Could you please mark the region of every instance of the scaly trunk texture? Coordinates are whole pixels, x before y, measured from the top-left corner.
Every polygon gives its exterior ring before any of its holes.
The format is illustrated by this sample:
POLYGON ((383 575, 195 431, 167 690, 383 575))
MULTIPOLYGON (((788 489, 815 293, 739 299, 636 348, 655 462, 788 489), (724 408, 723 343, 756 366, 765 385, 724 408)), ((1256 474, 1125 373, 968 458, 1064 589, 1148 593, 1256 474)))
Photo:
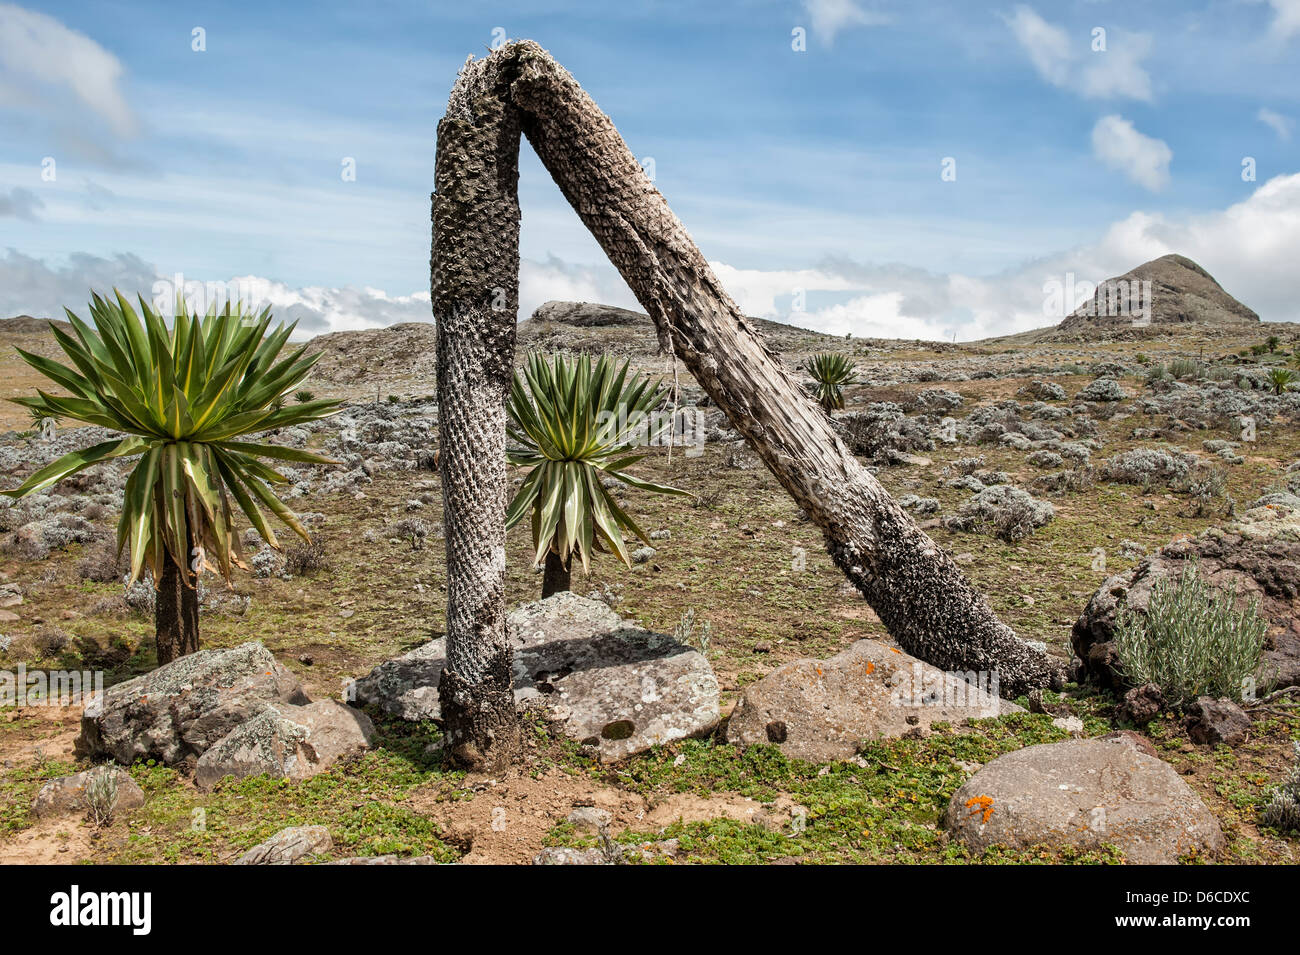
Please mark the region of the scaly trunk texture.
POLYGON ((156 652, 159 666, 172 662, 182 656, 196 652, 199 648, 199 615, 197 581, 170 559, 166 559, 155 593, 156 652))
POLYGON ((449 753, 465 767, 489 769, 505 765, 520 751, 520 725, 513 698, 512 655, 505 628, 505 512, 508 488, 505 454, 506 397, 512 376, 518 294, 520 212, 517 197, 519 130, 517 112, 505 102, 503 68, 514 64, 498 57, 466 64, 450 95, 447 112, 438 127, 432 218, 431 292, 437 339, 437 391, 440 414, 440 471, 443 495, 448 584, 446 665, 439 686, 442 722, 449 753))
MULTIPOLYGON (((1061 669, 1042 648, 1020 640, 995 614, 947 554, 938 547, 851 454, 830 423, 740 313, 677 218, 645 174, 611 122, 572 77, 535 42, 511 42, 473 66, 483 75, 494 74, 504 110, 512 113, 556 183, 654 321, 662 344, 675 352, 796 501, 823 530, 831 557, 865 597, 902 648, 941 669, 996 674, 1004 696, 1059 682, 1061 669)), ((481 248, 499 240, 491 219, 461 222, 481 248)), ((457 157, 473 169, 485 170, 493 161, 486 143, 477 153, 457 157)))
POLYGON ((570 590, 571 584, 571 568, 554 551, 548 551, 545 559, 542 595, 543 599, 556 593, 570 590))

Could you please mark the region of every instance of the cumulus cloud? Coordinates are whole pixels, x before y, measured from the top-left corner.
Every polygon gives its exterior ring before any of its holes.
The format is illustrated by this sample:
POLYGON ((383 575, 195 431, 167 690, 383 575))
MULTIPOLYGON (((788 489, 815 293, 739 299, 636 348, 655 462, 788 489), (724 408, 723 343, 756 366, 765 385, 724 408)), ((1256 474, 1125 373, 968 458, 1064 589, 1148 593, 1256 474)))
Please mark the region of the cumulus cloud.
POLYGON ((1163 140, 1147 136, 1138 131, 1131 121, 1113 113, 1098 120, 1092 131, 1092 147, 1094 155, 1106 165, 1121 172, 1131 180, 1152 191, 1160 191, 1169 182, 1169 166, 1174 153, 1163 140))
POLYGON ((1278 137, 1285 141, 1290 139, 1292 122, 1289 118, 1268 108, 1262 107, 1257 114, 1257 119, 1274 130, 1278 137))
POLYGON ((1278 40, 1284 41, 1300 34, 1300 0, 1267 0, 1274 11, 1274 17, 1270 25, 1270 36, 1278 40))
POLYGON ((803 0, 804 7, 810 18, 813 31, 819 40, 829 45, 833 44, 836 35, 843 29, 854 26, 876 26, 889 24, 892 20, 888 15, 865 9, 855 0, 803 0))
POLYGON ((44 204, 41 199, 29 190, 19 187, 13 187, 7 195, 0 191, 0 218, 11 217, 32 221, 36 219, 36 210, 43 208, 44 204))
POLYGON ((1047 21, 1030 7, 1021 4, 1006 21, 1016 39, 1028 55, 1032 64, 1041 77, 1053 85, 1093 99, 1128 98, 1149 102, 1152 98, 1151 78, 1141 63, 1151 50, 1151 38, 1144 34, 1122 34, 1110 30, 1105 51, 1093 51, 1091 32, 1074 37, 1060 26, 1047 21))
POLYGON ((0 3, 0 88, 8 101, 23 96, 69 95, 102 119, 120 136, 132 136, 138 128, 138 122, 121 89, 123 66, 117 58, 89 37, 69 28, 53 17, 12 4, 0 3))

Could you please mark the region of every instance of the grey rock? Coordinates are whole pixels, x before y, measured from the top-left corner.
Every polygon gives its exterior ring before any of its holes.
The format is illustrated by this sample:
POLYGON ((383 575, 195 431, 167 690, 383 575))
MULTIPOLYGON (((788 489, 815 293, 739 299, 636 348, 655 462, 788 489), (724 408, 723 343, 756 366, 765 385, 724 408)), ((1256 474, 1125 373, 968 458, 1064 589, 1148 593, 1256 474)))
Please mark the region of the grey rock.
POLYGON ((259 714, 244 722, 211 746, 195 764, 195 781, 200 788, 209 789, 226 776, 240 778, 263 774, 296 781, 308 778, 326 770, 343 756, 362 753, 370 748, 374 733, 373 725, 367 714, 332 700, 326 700, 301 706, 280 703, 266 706, 259 714))
POLYGON ((114 810, 118 812, 143 806, 145 799, 144 793, 131 776, 124 770, 116 766, 100 766, 73 775, 56 778, 45 783, 38 792, 31 809, 33 815, 39 818, 60 814, 84 812, 88 809, 86 789, 92 778, 107 774, 115 777, 117 796, 114 810))
POLYGON ((578 807, 571 811, 566 818, 567 822, 579 828, 591 829, 596 831, 607 829, 611 821, 611 815, 608 811, 595 807, 578 807))
POLYGON ((333 865, 439 865, 443 863, 435 857, 426 855, 422 856, 402 857, 392 854, 388 855, 353 857, 333 861, 326 864, 333 865))
POLYGON ((862 741, 924 733, 937 720, 959 725, 969 718, 986 718, 1023 711, 1019 706, 999 698, 994 687, 976 685, 874 640, 860 640, 844 651, 826 660, 804 659, 786 663, 749 688, 733 712, 726 728, 727 741, 738 745, 775 744, 787 755, 816 763, 853 757, 862 741))
POLYGON ((75 748, 78 755, 89 758, 108 756, 123 764, 150 757, 171 766, 202 755, 213 743, 273 703, 309 703, 296 679, 258 642, 249 642, 231 649, 203 650, 181 658, 150 673, 106 689, 101 706, 84 716, 75 748))
POLYGON ((1215 699, 1203 695, 1194 702, 1188 717, 1187 726, 1190 737, 1194 742, 1206 745, 1223 744, 1233 746, 1245 741, 1253 724, 1248 714, 1234 702, 1226 698, 1215 699))
POLYGON ((309 856, 325 853, 333 848, 333 842, 327 827, 317 825, 285 828, 258 845, 250 849, 232 864, 237 865, 289 865, 309 856))
POLYGON ((1174 864, 1183 856, 1216 856, 1226 844, 1217 820, 1173 768, 1122 738, 1106 740, 1076 740, 1031 746, 999 757, 985 766, 957 790, 949 804, 945 824, 955 837, 979 850, 995 845, 1018 849, 1040 844, 1091 849, 1110 843, 1120 848, 1128 862, 1144 864, 1174 864))
MULTIPOLYGON (((515 698, 519 704, 540 709, 566 736, 597 747, 602 759, 619 759, 663 742, 710 733, 719 721, 719 687, 705 656, 666 635, 644 630, 623 619, 601 601, 566 592, 523 605, 508 616, 507 627, 514 653, 515 698)), ((445 661, 445 640, 440 638, 377 667, 356 683, 355 704, 376 706, 387 713, 408 720, 439 720, 438 684, 445 661)))
POLYGON ((597 848, 584 849, 565 847, 549 847, 540 851, 534 858, 532 865, 600 865, 613 864, 604 850, 597 848))

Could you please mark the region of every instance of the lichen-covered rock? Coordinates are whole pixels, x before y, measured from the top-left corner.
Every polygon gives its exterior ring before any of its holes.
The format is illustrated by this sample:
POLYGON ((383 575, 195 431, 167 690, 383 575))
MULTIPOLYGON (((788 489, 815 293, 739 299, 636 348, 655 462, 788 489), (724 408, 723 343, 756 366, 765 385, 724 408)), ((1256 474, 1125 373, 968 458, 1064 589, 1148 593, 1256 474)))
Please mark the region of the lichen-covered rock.
MULTIPOLYGON (((540 708, 566 736, 597 747, 602 759, 618 759, 668 741, 710 733, 719 720, 719 691, 716 678, 704 655, 666 635, 645 630, 623 620, 602 601, 565 592, 520 607, 506 618, 514 655, 515 698, 520 704, 540 708)), ((445 640, 440 638, 379 666, 355 685, 355 704, 376 706, 392 715, 411 720, 439 720, 438 684, 445 661, 445 640)))
POLYGON ((206 750, 195 765, 195 781, 200 788, 209 789, 226 776, 238 778, 264 774, 297 782, 329 769, 340 757, 362 753, 370 748, 374 733, 373 723, 365 713, 330 699, 301 706, 279 703, 266 706, 259 714, 240 724, 206 750))
POLYGON ((137 808, 145 803, 145 795, 133 778, 121 768, 114 766, 101 766, 72 775, 56 778, 45 783, 38 792, 31 809, 32 815, 39 818, 59 814, 85 812, 88 808, 86 788, 93 777, 108 775, 114 776, 116 788, 116 801, 112 809, 117 812, 137 808))
POLYGON ((958 789, 949 804, 944 824, 954 837, 979 850, 995 845, 1018 849, 1042 844, 1095 849, 1109 843, 1119 848, 1129 862, 1143 864, 1173 864, 1185 857, 1213 857, 1221 851, 1225 843, 1218 821, 1172 767, 1121 737, 1106 740, 1074 740, 1032 746, 1003 755, 984 766, 958 789))
POLYGON ((1256 682, 1259 687, 1300 685, 1300 534, 1300 500, 1290 495, 1272 495, 1259 499, 1233 523, 1221 528, 1212 528, 1195 538, 1175 541, 1143 559, 1136 567, 1107 579, 1089 601, 1073 629, 1072 641, 1081 674, 1108 686, 1123 687, 1114 640, 1118 609, 1126 605, 1139 614, 1146 613, 1153 587, 1161 581, 1178 581, 1188 560, 1196 560, 1199 576, 1214 586, 1236 590, 1243 605, 1252 598, 1258 599, 1258 612, 1271 624, 1256 682))
POLYGON ((250 849, 231 864, 238 865, 286 865, 295 863, 307 857, 327 852, 334 846, 327 826, 316 825, 289 827, 281 830, 267 840, 250 849))
POLYGON ((924 732, 936 720, 959 724, 970 718, 988 718, 1024 710, 1000 698, 991 676, 947 674, 899 650, 872 640, 860 640, 844 651, 825 660, 805 659, 788 662, 748 688, 727 723, 727 742, 740 745, 773 744, 790 756, 814 762, 851 758, 864 740, 897 737, 924 732))
POLYGON ((106 689, 101 706, 83 716, 75 752, 87 758, 107 756, 127 765, 136 759, 153 758, 167 765, 178 765, 203 754, 213 743, 273 703, 309 703, 296 679, 258 642, 249 642, 231 649, 205 650, 184 656, 147 674, 106 689))

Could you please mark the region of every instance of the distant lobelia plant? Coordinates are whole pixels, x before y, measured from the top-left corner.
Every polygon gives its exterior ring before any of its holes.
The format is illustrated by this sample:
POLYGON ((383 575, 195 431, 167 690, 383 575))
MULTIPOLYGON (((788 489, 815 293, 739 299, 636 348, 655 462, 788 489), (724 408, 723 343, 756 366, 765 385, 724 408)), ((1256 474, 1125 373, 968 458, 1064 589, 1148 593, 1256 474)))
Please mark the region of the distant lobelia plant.
POLYGON ((10 399, 40 414, 80 421, 125 434, 87 449, 74 451, 32 474, 19 488, 2 492, 16 498, 44 489, 96 463, 113 458, 140 457, 128 480, 117 535, 118 554, 128 543, 132 584, 148 569, 159 589, 154 609, 159 664, 198 650, 198 574, 206 567, 230 579, 233 566, 245 566, 233 515, 237 506, 271 547, 281 548, 262 508, 266 508, 305 540, 311 538, 291 510, 270 489, 288 480, 258 458, 321 464, 337 463, 306 450, 240 440, 251 434, 320 418, 335 412, 339 402, 325 399, 284 407, 282 397, 301 382, 320 355, 305 357, 306 344, 279 358, 297 323, 270 328, 270 308, 255 315, 227 305, 222 314, 190 315, 180 299, 171 328, 141 297, 141 315, 117 292, 113 301, 95 294, 90 307, 93 328, 68 310, 71 334, 51 323, 52 334, 75 368, 18 349, 29 365, 71 394, 64 398, 39 391, 36 397, 10 399))
POLYGON ((622 508, 602 481, 610 478, 645 491, 687 496, 679 489, 646 481, 629 474, 626 469, 646 456, 633 450, 655 439, 668 423, 654 425, 651 413, 664 397, 659 382, 629 371, 628 360, 617 367, 604 355, 594 363, 588 355, 572 358, 557 354, 550 360, 534 352, 528 355, 523 368, 515 373, 507 405, 510 421, 507 434, 519 446, 506 452, 510 464, 532 468, 506 511, 507 530, 530 516, 536 564, 546 563, 542 597, 568 589, 574 555, 589 573, 591 553, 602 550, 612 553, 630 567, 631 561, 622 537, 626 529, 649 544, 648 536, 622 508))
POLYGON ((855 374, 854 365, 848 357, 837 353, 821 353, 809 359, 807 369, 816 384, 816 399, 827 412, 844 409, 843 387, 852 382, 855 374))
POLYGON ((1116 617, 1115 643, 1123 675, 1134 685, 1156 683, 1167 701, 1181 704, 1202 695, 1225 696, 1241 701, 1244 688, 1255 678, 1268 626, 1258 613, 1255 600, 1242 611, 1235 609, 1237 592, 1210 587, 1200 578, 1194 561, 1189 561, 1177 581, 1161 580, 1153 587, 1145 616, 1124 606, 1116 617))
POLYGON ((1275 395, 1280 395, 1289 390, 1297 379, 1294 371, 1284 368, 1276 367, 1271 369, 1268 374, 1268 382, 1275 395))

